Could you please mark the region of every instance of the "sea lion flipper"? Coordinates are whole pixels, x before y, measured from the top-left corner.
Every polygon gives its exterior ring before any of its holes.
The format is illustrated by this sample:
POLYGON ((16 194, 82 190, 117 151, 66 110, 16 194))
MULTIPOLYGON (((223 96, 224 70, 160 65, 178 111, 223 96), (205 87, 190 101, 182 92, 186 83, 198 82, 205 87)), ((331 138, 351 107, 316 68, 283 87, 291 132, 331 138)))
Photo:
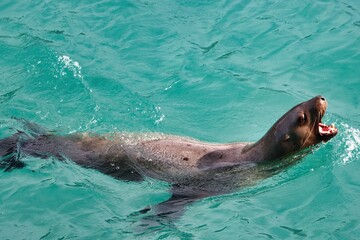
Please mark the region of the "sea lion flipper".
POLYGON ((131 213, 132 217, 137 217, 141 216, 140 224, 136 226, 137 231, 142 232, 151 229, 153 230, 157 228, 160 228, 165 225, 173 225, 175 221, 181 217, 185 210, 187 204, 194 202, 197 198, 195 197, 176 194, 172 194, 169 199, 154 206, 153 207, 149 206, 136 213, 132 214, 131 213))
POLYGON ((25 163, 20 160, 19 159, 16 154, 14 154, 4 160, 0 161, 0 169, 3 169, 5 172, 9 172, 13 170, 14 169, 20 169, 24 167, 25 167, 25 163))
POLYGON ((162 202, 152 207, 149 206, 138 212, 140 214, 146 214, 152 210, 153 212, 152 214, 143 218, 142 222, 147 225, 153 226, 158 222, 167 222, 169 223, 181 217, 187 206, 192 203, 200 199, 210 196, 212 194, 200 193, 195 191, 194 189, 182 186, 173 185, 170 191, 171 193, 171 197, 165 201, 162 202))
POLYGON ((0 169, 2 169, 6 172, 8 172, 14 169, 19 169, 24 167, 26 165, 20 159, 20 154, 18 150, 18 141, 21 134, 20 132, 8 137, 0 140, 0 169))
POLYGON ((197 199, 186 196, 178 195, 171 195, 171 197, 167 200, 156 205, 152 207, 148 206, 141 210, 136 214, 133 215, 144 214, 146 214, 153 210, 153 213, 149 216, 145 218, 147 219, 153 219, 154 217, 158 217, 163 219, 172 220, 178 219, 182 214, 184 211, 186 205, 195 201, 197 199))
POLYGON ((168 220, 175 220, 181 217, 187 205, 190 204, 198 199, 197 197, 193 196, 184 195, 176 194, 172 194, 170 198, 167 200, 156 205, 154 209, 156 215, 162 218, 164 218, 168 220))

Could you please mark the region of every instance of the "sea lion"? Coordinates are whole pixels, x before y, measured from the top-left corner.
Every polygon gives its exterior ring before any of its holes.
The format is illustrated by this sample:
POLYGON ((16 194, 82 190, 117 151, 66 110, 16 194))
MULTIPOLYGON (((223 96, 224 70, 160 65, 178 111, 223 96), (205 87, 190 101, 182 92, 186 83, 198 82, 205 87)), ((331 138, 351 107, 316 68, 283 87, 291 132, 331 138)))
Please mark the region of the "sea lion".
POLYGON ((103 136, 84 133, 61 136, 50 133, 33 123, 25 122, 27 132, 19 132, 7 138, 0 140, 0 155, 3 159, 0 164, 5 171, 25 166, 19 157, 29 155, 44 158, 52 157, 60 160, 69 159, 82 166, 99 170, 101 172, 122 180, 135 181, 140 181, 147 177, 158 179, 172 184, 172 198, 156 206, 156 212, 164 214, 169 212, 175 216, 179 215, 185 204, 201 198, 231 192, 237 188, 251 184, 254 180, 273 175, 284 167, 294 164, 295 160, 304 156, 304 151, 310 147, 329 140, 337 134, 338 130, 333 126, 327 126, 321 122, 327 107, 327 102, 323 96, 317 96, 309 100, 301 103, 292 108, 279 119, 275 123, 260 140, 255 143, 233 143, 223 144, 207 143, 192 139, 182 137, 159 134, 111 134, 103 136), (279 164, 271 164, 275 162, 279 164))

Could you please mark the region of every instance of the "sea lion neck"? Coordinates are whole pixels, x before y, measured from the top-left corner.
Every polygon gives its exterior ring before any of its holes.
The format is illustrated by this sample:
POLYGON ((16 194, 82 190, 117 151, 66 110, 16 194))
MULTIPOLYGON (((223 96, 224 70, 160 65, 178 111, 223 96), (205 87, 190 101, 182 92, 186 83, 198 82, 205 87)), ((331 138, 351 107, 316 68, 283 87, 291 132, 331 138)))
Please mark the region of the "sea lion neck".
POLYGON ((248 161, 257 162, 270 161, 279 158, 279 156, 282 153, 278 151, 274 151, 274 149, 278 149, 274 140, 273 142, 272 139, 267 136, 272 134, 271 133, 272 128, 265 135, 256 142, 255 143, 251 143, 247 145, 243 148, 241 152, 242 156, 241 157, 242 161, 248 161))

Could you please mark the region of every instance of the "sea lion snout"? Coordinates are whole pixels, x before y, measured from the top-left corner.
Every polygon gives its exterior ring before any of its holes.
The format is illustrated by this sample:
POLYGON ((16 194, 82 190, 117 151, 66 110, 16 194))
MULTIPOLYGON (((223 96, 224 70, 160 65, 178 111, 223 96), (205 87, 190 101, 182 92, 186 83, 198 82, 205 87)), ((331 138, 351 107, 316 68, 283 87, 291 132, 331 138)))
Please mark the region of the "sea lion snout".
POLYGON ((321 141, 325 142, 329 140, 336 135, 338 131, 333 124, 329 126, 322 123, 322 119, 327 109, 328 103, 325 97, 320 95, 319 95, 310 100, 310 106, 312 105, 313 106, 311 111, 315 117, 315 122, 313 123, 317 126, 315 129, 316 134, 317 138, 317 141, 321 142, 321 141))
POLYGON ((311 99, 307 102, 304 102, 309 104, 308 107, 311 112, 316 116, 319 117, 319 121, 324 116, 327 109, 328 103, 325 97, 321 95, 319 95, 311 99))
POLYGON ((325 101, 327 100, 322 96, 318 96, 320 97, 320 100, 325 101))
POLYGON ((326 110, 328 105, 328 103, 324 96, 317 96, 317 101, 320 106, 326 110))
POLYGON ((326 109, 328 105, 328 103, 325 97, 320 95, 317 96, 313 98, 315 102, 315 104, 321 106, 321 107, 326 109))

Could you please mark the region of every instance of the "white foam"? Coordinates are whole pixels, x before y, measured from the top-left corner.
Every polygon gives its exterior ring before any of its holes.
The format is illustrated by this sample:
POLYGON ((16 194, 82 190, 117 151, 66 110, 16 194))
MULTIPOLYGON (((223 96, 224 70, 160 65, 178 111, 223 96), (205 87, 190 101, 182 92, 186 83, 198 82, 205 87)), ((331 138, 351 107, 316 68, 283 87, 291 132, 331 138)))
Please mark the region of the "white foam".
POLYGON ((341 154, 342 164, 346 164, 359 158, 360 134, 360 130, 355 128, 351 127, 347 124, 342 123, 341 125, 343 126, 344 130, 344 135, 343 133, 344 139, 344 144, 345 152, 341 154))
POLYGON ((60 56, 59 56, 57 60, 58 60, 58 64, 61 66, 60 73, 63 76, 67 74, 67 70, 68 71, 72 72, 74 77, 78 77, 82 79, 83 78, 81 72, 82 67, 80 66, 79 62, 75 61, 68 56, 64 55, 60 56))

